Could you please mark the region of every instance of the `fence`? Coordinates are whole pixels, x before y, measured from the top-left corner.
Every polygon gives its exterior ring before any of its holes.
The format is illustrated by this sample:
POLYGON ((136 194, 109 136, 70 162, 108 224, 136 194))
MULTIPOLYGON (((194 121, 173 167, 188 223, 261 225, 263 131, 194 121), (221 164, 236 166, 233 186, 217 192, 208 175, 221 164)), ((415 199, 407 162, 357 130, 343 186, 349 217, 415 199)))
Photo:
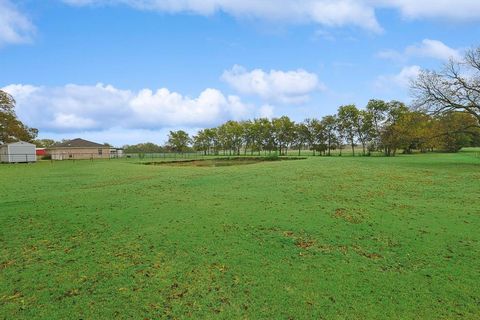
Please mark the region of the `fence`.
MULTIPOLYGON (((45 155, 21 154, 0 155, 0 162, 9 163, 19 163, 34 162, 42 160, 44 161, 48 160, 52 162, 64 161, 97 160, 117 160, 145 162, 152 161, 162 161, 202 159, 206 159, 214 157, 218 158, 229 157, 252 157, 275 156, 280 154, 276 151, 250 152, 237 154, 232 152, 223 152, 206 154, 202 151, 197 152, 192 152, 178 153, 174 152, 158 153, 139 153, 115 154, 83 153, 54 153, 45 155)), ((300 156, 310 156, 321 155, 318 153, 314 154, 311 150, 302 150, 300 156)), ((299 155, 298 151, 294 150, 289 150, 288 154, 283 156, 295 157, 299 155)), ((332 151, 332 156, 338 156, 339 152, 332 151)), ((349 155, 348 151, 343 150, 343 155, 349 155)))
POLYGON ((0 154, 0 162, 3 163, 27 163, 34 162, 37 160, 37 156, 34 154, 21 154, 15 153, 17 154, 7 153, 2 153, 4 154, 0 154))
MULTIPOLYGON (((0 163, 30 163, 42 160, 48 160, 52 162, 63 161, 95 160, 116 161, 135 161, 139 162, 158 161, 187 160, 216 158, 231 157, 250 157, 277 156, 278 152, 262 152, 260 154, 257 152, 252 153, 250 152, 237 154, 226 152, 222 152, 215 154, 206 154, 203 152, 195 152, 177 153, 173 152, 161 153, 145 153, 119 154, 78 153, 67 153, 47 155, 23 154, 0 154, 0 163)), ((331 156, 352 156, 352 151, 344 149, 341 155, 339 150, 332 151, 331 156)), ((314 156, 313 152, 309 150, 304 150, 300 152, 300 156, 306 157, 314 156)), ((299 156, 298 151, 293 150, 289 150, 288 156, 295 157, 299 156)), ((471 155, 476 158, 480 158, 480 152, 472 149, 471 155)), ((374 152, 369 156, 383 156, 382 152, 374 152)), ((362 156, 362 152, 356 152, 356 156, 362 156)), ((316 153, 317 157, 320 154, 316 153)))

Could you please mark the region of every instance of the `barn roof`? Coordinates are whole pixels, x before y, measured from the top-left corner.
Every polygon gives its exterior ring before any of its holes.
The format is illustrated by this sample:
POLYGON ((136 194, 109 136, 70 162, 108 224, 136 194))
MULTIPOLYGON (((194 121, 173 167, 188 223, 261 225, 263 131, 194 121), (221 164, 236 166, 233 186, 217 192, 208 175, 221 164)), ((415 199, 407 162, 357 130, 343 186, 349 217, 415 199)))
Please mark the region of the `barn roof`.
POLYGON ((107 147, 104 145, 100 144, 86 140, 79 138, 71 140, 70 140, 52 145, 50 148, 96 148, 107 147))
POLYGON ((22 141, 16 141, 18 142, 13 142, 4 144, 0 144, 0 147, 6 146, 19 145, 27 145, 34 146, 34 144, 28 142, 22 141))

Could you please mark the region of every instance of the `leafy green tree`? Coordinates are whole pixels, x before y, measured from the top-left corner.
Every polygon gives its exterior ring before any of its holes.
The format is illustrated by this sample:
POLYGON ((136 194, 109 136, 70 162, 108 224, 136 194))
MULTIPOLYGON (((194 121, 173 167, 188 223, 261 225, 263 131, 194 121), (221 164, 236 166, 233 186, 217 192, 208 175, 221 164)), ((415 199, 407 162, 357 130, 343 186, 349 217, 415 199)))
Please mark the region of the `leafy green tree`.
POLYGON ((244 146, 244 155, 248 154, 247 153, 248 148, 249 149, 252 156, 255 148, 255 127, 253 122, 249 120, 245 121, 239 122, 243 129, 242 132, 242 142, 244 146))
POLYGON ((480 129, 477 125, 476 118, 467 112, 448 112, 439 116, 436 125, 436 132, 439 134, 435 137, 436 147, 441 150, 448 152, 457 152, 464 147, 471 146, 474 141, 475 137, 480 136, 480 129))
POLYGON ((273 126, 269 119, 265 118, 254 119, 254 126, 255 134, 256 138, 255 138, 258 149, 259 155, 262 150, 266 153, 267 151, 271 152, 273 150, 275 143, 274 135, 273 126))
POLYGON ((332 155, 331 154, 331 151, 338 142, 337 135, 336 136, 337 126, 337 120, 335 116, 329 115, 322 118, 321 123, 324 129, 327 145, 328 156, 332 155))
POLYGON ((141 143, 134 145, 125 145, 123 148, 125 153, 133 154, 142 153, 161 153, 165 151, 162 147, 156 144, 151 142, 146 142, 148 143, 141 143))
POLYGON ((244 132, 244 128, 243 125, 236 121, 227 121, 226 126, 229 138, 231 144, 231 148, 236 155, 240 155, 241 150, 243 143, 244 132))
POLYGON ((382 133, 384 123, 387 117, 388 105, 385 101, 372 99, 368 103, 365 110, 369 113, 370 117, 373 127, 374 134, 372 138, 373 138, 373 150, 380 150, 382 147, 380 138, 382 133))
POLYGON ((15 113, 15 105, 16 103, 13 97, 9 94, 1 90, 0 91, 0 143, 8 143, 18 141, 22 141, 31 142, 36 138, 38 134, 38 130, 34 128, 30 128, 21 122, 17 117, 15 113))
POLYGON ((182 130, 177 130, 179 131, 170 131, 168 138, 168 140, 167 145, 170 150, 177 152, 184 152, 188 151, 191 140, 187 132, 186 132, 182 130))
POLYGON ((325 130, 321 122, 317 119, 306 119, 305 124, 309 130, 308 137, 309 141, 308 142, 310 148, 313 152, 314 157, 316 155, 316 151, 320 153, 326 151, 327 148, 326 143, 326 137, 325 130))
POLYGON ((283 117, 277 118, 272 120, 272 124, 274 139, 274 143, 278 150, 280 155, 288 153, 288 149, 294 140, 294 132, 295 124, 290 118, 286 116, 281 116, 283 117))
POLYGON ((355 143, 358 132, 359 115, 359 111, 355 105, 347 105, 345 106, 341 106, 338 110, 338 118, 340 125, 345 133, 347 139, 351 146, 353 156, 355 156, 355 143))
POLYGON ((193 148, 197 151, 203 151, 205 156, 206 155, 207 155, 211 147, 211 143, 210 139, 207 134, 207 129, 203 129, 205 130, 201 130, 192 138, 193 144, 193 148))
POLYGON ((405 141, 401 134, 402 128, 402 120, 404 119, 404 115, 410 111, 403 102, 396 101, 392 101, 388 103, 388 108, 385 121, 384 123, 384 127, 381 133, 381 143, 384 149, 385 156, 395 156, 397 151, 405 141))
POLYGON ((359 110, 357 119, 357 122, 355 126, 357 131, 357 135, 358 139, 362 145, 363 155, 366 155, 367 144, 372 142, 375 136, 375 132, 372 115, 368 111, 364 110, 359 110))
POLYGON ((300 157, 302 148, 304 148, 308 143, 311 139, 310 138, 310 132, 306 123, 302 122, 303 123, 299 123, 295 124, 294 133, 294 144, 298 150, 298 154, 300 157))

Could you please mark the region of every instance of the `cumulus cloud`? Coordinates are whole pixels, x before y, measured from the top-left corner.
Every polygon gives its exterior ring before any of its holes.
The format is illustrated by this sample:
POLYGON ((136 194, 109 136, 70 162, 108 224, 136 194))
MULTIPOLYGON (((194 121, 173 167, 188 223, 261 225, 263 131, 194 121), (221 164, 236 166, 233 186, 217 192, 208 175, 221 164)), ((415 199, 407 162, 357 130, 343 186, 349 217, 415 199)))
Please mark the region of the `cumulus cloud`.
POLYGON ((377 56, 381 58, 386 59, 401 61, 406 61, 410 58, 415 57, 431 58, 441 60, 447 60, 451 58, 458 60, 461 56, 460 50, 451 48, 444 43, 438 40, 425 39, 420 43, 416 44, 406 47, 403 52, 399 52, 394 50, 386 50, 379 52, 377 56))
POLYGON ((227 96, 215 89, 205 89, 197 98, 191 98, 164 88, 155 91, 144 89, 137 92, 119 89, 110 85, 98 84, 93 86, 70 84, 60 87, 41 87, 17 84, 7 86, 1 89, 13 95, 17 101, 17 115, 30 126, 51 132, 68 132, 108 130, 115 127, 121 127, 127 129, 159 129, 167 127, 201 127, 215 125, 228 119, 238 120, 255 116, 260 112, 254 106, 242 102, 238 96, 231 95, 227 96))
POLYGON ((274 112, 274 107, 271 105, 264 105, 260 108, 259 113, 259 117, 263 118, 267 118, 269 119, 273 118, 274 112))
POLYGON ((128 5, 139 10, 151 10, 170 13, 186 12, 203 15, 211 15, 220 11, 236 17, 246 17, 264 19, 274 21, 286 21, 296 23, 314 23, 331 27, 354 26, 366 29, 375 32, 381 32, 382 30, 375 16, 374 8, 365 1, 351 0, 306 0, 302 1, 292 0, 198 0, 124 0, 62 0, 67 4, 79 6, 90 5, 114 5, 119 4, 128 5))
POLYGON ((421 0, 423 1, 415 0, 380 0, 375 2, 379 5, 396 8, 401 12, 404 17, 411 18, 442 18, 465 21, 466 20, 478 20, 480 17, 480 2, 475 0, 421 0))
POLYGON ((460 58, 460 54, 459 50, 451 48, 442 42, 437 40, 424 39, 421 44, 413 45, 406 48, 407 55, 424 57, 433 58, 441 60, 448 60, 449 58, 458 59, 460 58))
POLYGON ((112 5, 119 4, 128 5, 139 10, 152 10, 171 13, 186 12, 204 15, 211 15, 219 11, 238 17, 251 17, 270 20, 287 21, 301 23, 313 23, 330 27, 357 26, 375 32, 383 31, 376 17, 376 10, 386 8, 399 11, 404 17, 412 19, 429 18, 437 18, 462 21, 480 20, 480 2, 473 0, 421 0, 336 0, 261 0, 166 0, 62 0, 67 4, 79 6, 90 5, 112 5))
POLYGON ((388 75, 383 75, 378 77, 375 83, 375 87, 378 89, 385 90, 395 89, 399 88, 403 90, 409 87, 411 81, 418 77, 422 67, 415 65, 409 66, 403 68, 398 74, 388 75))
POLYGON ((17 44, 29 42, 33 33, 35 32, 35 28, 29 19, 23 14, 13 4, 10 0, 0 0, 0 46, 8 44, 17 44))
POLYGON ((267 72, 260 69, 256 69, 249 71, 241 66, 235 65, 232 69, 224 72, 221 78, 233 88, 237 91, 243 94, 254 95, 258 96, 267 101, 275 101, 283 103, 301 103, 307 101, 310 93, 324 89, 325 87, 319 80, 317 75, 301 69, 293 71, 285 71, 271 70, 267 72))

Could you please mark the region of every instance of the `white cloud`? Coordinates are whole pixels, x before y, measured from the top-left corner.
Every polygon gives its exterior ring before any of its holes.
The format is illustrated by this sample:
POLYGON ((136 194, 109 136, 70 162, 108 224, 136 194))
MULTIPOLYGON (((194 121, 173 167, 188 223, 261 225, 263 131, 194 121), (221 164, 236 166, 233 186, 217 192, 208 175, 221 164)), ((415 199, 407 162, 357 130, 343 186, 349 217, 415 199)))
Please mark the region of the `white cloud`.
POLYGON ((377 5, 382 5, 386 7, 392 7, 398 9, 402 14, 404 16, 408 18, 442 18, 465 21, 466 20, 478 20, 480 17, 480 1, 474 0, 394 0, 376 0, 377 5))
POLYGON ((437 40, 424 39, 421 44, 413 45, 406 48, 407 55, 439 59, 440 60, 447 60, 451 58, 456 59, 460 59, 460 51, 449 47, 442 42, 437 40))
POLYGON ((403 90, 409 87, 411 81, 418 77, 422 67, 415 65, 409 66, 403 68, 398 74, 390 75, 383 75, 378 77, 375 83, 375 86, 377 89, 384 90, 398 89, 399 88, 403 90))
POLYGON ((57 141, 64 139, 72 139, 81 137, 81 138, 100 143, 107 142, 115 146, 120 147, 127 144, 134 144, 147 142, 151 142, 162 145, 166 143, 168 135, 170 130, 184 130, 193 136, 199 130, 195 128, 171 127, 158 129, 126 129, 119 127, 114 127, 109 129, 101 130, 80 131, 74 132, 58 132, 40 131, 39 136, 41 138, 53 139, 57 141))
POLYGON ((127 129, 159 129, 167 127, 200 127, 216 125, 223 121, 231 119, 238 120, 251 117, 257 114, 254 106, 243 103, 238 96, 227 96, 215 89, 206 89, 196 98, 190 98, 164 88, 154 91, 145 89, 135 92, 128 90, 122 90, 109 85, 98 84, 93 86, 70 84, 60 87, 39 87, 28 85, 10 85, 1 89, 12 94, 17 101, 17 115, 30 126, 51 132, 68 132, 108 130, 114 127, 121 127, 127 129))
POLYGON ((8 0, 0 0, 0 46, 8 44, 18 44, 30 42, 32 34, 35 32, 35 28, 28 18, 23 14, 8 0))
POLYGON ((276 21, 285 21, 297 23, 313 23, 329 27, 357 26, 375 32, 381 32, 383 28, 379 25, 376 15, 376 10, 385 8, 397 10, 405 17, 411 19, 420 19, 424 18, 445 19, 463 21, 472 21, 480 19, 480 1, 472 0, 346 0, 236 0, 62 0, 67 4, 79 6, 88 5, 116 5, 120 4, 127 5, 140 10, 151 10, 171 13, 186 12, 203 15, 211 15, 220 11, 238 17, 250 17, 276 21))
POLYGON ((273 118, 274 112, 274 107, 270 105, 264 105, 260 108, 259 113, 259 117, 263 118, 267 118, 269 119, 273 118))
POLYGON ((374 8, 364 1, 352 0, 305 0, 301 1, 291 0, 179 0, 62 0, 67 4, 79 6, 88 5, 127 5, 140 10, 152 10, 161 12, 174 13, 185 12, 203 15, 211 15, 220 11, 236 17, 243 17, 263 19, 273 21, 286 21, 294 23, 313 23, 330 27, 355 26, 375 32, 381 32, 382 30, 375 16, 374 8))
POLYGON ((271 70, 267 73, 261 69, 256 69, 249 71, 241 66, 235 65, 232 69, 224 72, 221 78, 237 91, 243 94, 256 95, 267 101, 275 101, 283 103, 301 103, 307 101, 310 93, 321 90, 325 88, 323 84, 319 82, 317 75, 301 69, 294 71, 283 71, 271 70))
POLYGON ((455 59, 460 60, 461 54, 459 49, 454 49, 448 46, 444 43, 438 40, 425 39, 420 43, 419 43, 406 47, 403 52, 399 52, 394 50, 385 50, 378 53, 377 56, 380 58, 394 60, 404 62, 413 57, 430 58, 441 60, 447 60, 451 58, 455 59))

